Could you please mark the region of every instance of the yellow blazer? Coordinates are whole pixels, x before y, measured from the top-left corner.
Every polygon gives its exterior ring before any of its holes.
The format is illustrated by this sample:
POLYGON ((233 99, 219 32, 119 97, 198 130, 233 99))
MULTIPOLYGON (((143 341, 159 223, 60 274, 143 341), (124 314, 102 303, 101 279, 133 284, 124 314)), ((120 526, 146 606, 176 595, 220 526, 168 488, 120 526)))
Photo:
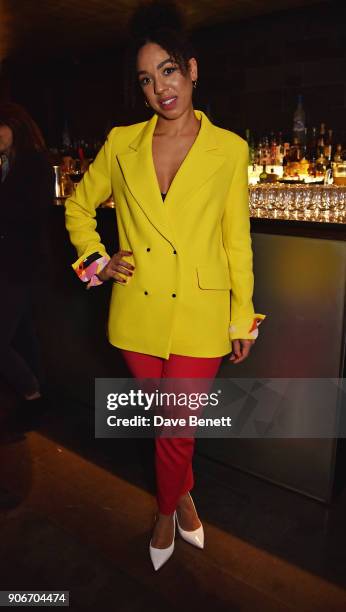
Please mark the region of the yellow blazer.
POLYGON ((231 340, 238 338, 251 339, 258 335, 257 326, 266 316, 254 312, 252 298, 254 285, 248 199, 248 147, 246 141, 234 133, 213 125, 202 111, 194 110, 196 117, 202 121, 197 137, 174 178, 163 203, 152 157, 152 138, 158 117, 155 113, 150 120, 132 125, 115 127, 110 131, 108 138, 71 197, 66 201, 66 226, 79 258, 71 266, 76 270, 87 256, 96 252, 108 257, 96 228, 95 209, 112 194, 115 202, 120 248, 134 252, 125 259, 135 265, 134 275, 124 284, 113 282, 108 323, 108 339, 111 344, 120 348, 168 358, 170 353, 199 357, 213 357, 227 355, 232 349, 231 340))

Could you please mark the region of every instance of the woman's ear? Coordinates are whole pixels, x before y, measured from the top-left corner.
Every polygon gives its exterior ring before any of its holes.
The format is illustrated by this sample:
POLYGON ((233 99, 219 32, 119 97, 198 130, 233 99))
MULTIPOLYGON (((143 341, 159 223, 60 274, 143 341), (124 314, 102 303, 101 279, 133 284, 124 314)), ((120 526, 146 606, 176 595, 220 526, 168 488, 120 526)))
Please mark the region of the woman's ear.
POLYGON ((196 59, 193 57, 189 59, 188 63, 189 67, 189 71, 190 75, 192 81, 196 81, 198 78, 198 68, 196 59))

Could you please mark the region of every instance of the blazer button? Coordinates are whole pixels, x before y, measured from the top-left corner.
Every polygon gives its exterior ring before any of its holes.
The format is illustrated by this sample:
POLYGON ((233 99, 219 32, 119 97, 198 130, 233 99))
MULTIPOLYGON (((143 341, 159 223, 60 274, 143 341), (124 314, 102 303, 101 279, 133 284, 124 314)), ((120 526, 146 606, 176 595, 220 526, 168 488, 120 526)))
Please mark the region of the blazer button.
POLYGON ((148 295, 148 292, 146 291, 143 292, 145 293, 143 294, 148 295))
POLYGON ((174 293, 173 292, 172 297, 176 297, 176 294, 174 293))
POLYGON ((151 249, 148 247, 146 250, 149 252, 151 249))

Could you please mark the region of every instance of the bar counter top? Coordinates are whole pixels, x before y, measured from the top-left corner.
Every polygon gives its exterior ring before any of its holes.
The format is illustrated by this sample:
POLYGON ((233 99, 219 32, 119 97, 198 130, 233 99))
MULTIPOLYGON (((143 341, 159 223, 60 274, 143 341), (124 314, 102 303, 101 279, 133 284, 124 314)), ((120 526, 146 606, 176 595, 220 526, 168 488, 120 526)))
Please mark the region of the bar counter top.
MULTIPOLYGON (((260 183, 255 185, 249 185, 249 204, 252 232, 311 237, 320 237, 325 239, 346 240, 346 186, 331 184, 321 185, 307 184, 260 183)), ((112 217, 111 213, 103 211, 115 210, 116 205, 111 197, 97 208, 97 219, 112 217)), ((65 198, 56 199, 54 203, 64 206, 65 198)))

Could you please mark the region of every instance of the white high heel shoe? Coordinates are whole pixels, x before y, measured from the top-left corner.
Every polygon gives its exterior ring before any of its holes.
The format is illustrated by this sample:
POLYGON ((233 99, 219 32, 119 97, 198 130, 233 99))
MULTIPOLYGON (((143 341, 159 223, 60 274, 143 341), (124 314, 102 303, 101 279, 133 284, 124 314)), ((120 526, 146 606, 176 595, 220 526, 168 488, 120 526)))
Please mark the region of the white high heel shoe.
MULTIPOLYGON (((193 545, 201 549, 205 548, 204 547, 204 530, 202 523, 196 530, 190 531, 183 530, 180 526, 176 512, 176 519, 179 533, 184 540, 193 545)), ((195 505, 189 492, 189 495, 197 515, 195 505)))
POLYGON ((151 541, 150 539, 149 549, 151 560, 153 564, 155 570, 158 570, 171 556, 173 554, 175 542, 175 528, 176 510, 173 515, 173 523, 174 527, 173 540, 169 546, 165 548, 156 548, 151 545, 151 541))

